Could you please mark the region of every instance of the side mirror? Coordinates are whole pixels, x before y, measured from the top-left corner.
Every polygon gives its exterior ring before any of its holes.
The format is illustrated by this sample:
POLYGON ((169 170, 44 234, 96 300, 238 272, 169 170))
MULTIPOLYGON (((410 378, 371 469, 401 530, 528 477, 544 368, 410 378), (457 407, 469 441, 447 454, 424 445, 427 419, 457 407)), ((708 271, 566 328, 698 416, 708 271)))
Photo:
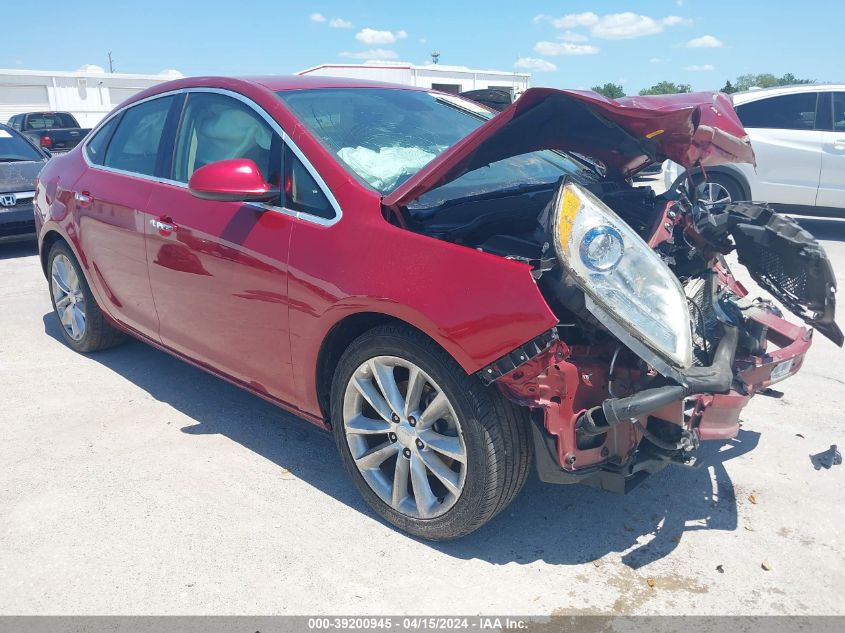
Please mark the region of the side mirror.
POLYGON ((265 181, 257 165, 250 159, 237 158, 219 161, 204 166, 196 170, 191 177, 188 184, 189 191, 193 196, 203 199, 219 201, 250 202, 267 202, 279 196, 280 192, 265 181))

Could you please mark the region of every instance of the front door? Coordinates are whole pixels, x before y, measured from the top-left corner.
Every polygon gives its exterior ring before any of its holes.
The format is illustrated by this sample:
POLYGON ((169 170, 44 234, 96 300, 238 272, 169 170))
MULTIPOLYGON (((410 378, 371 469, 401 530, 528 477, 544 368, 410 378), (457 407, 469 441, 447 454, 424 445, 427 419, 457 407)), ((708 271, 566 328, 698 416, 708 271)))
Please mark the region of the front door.
POLYGON ((146 206, 147 252, 152 290, 159 316, 161 341, 172 349, 228 375, 261 392, 286 401, 294 399, 288 328, 287 259, 293 218, 268 205, 203 200, 192 196, 186 185, 193 171, 204 165, 228 158, 249 158, 256 162, 268 183, 280 184, 282 142, 279 132, 251 105, 230 95, 213 92, 189 93, 175 140, 171 171, 172 184, 157 184, 146 206))
POLYGON ((757 162, 757 180, 752 192, 753 199, 773 203, 810 206, 815 204, 821 166, 821 149, 823 132, 815 128, 817 93, 811 92, 770 97, 737 106, 736 110, 751 139, 757 162))
POLYGON ((832 97, 833 105, 833 119, 831 129, 823 133, 822 158, 821 174, 816 205, 820 207, 833 207, 839 209, 845 209, 845 92, 835 92, 832 97))

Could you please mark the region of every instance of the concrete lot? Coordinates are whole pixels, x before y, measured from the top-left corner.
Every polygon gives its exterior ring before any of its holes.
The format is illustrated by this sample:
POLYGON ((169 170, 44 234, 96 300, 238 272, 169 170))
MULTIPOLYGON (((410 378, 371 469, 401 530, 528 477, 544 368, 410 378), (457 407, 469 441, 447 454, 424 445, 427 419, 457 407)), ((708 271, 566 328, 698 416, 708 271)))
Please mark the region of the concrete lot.
MULTIPOLYGON (((626 498, 581 487, 546 487, 532 478, 521 496, 503 515, 463 541, 435 545, 410 539, 374 518, 343 474, 330 436, 258 399, 139 342, 85 358, 63 346, 33 246, 0 245, 0 614, 148 614, 392 613, 450 614, 649 613, 845 614, 842 592, 845 582, 845 465, 815 471, 809 455, 845 442, 845 353, 819 335, 801 374, 781 384, 783 399, 757 397, 746 411, 738 440, 705 448, 706 467, 695 471, 668 468, 626 498)), ((805 220, 803 225, 823 240, 845 289, 845 221, 805 220)))

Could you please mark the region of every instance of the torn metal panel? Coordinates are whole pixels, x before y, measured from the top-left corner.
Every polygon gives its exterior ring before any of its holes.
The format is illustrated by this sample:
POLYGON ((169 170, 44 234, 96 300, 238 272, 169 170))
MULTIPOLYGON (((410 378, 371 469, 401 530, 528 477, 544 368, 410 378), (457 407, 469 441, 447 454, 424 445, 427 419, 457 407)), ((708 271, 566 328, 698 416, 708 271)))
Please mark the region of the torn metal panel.
POLYGON ((466 173, 503 159, 545 149, 562 150, 579 153, 600 160, 614 172, 627 177, 654 162, 670 159, 687 168, 697 164, 712 165, 728 162, 754 162, 754 155, 747 136, 728 98, 721 93, 697 93, 611 100, 593 92, 532 87, 520 99, 443 152, 383 199, 384 205, 390 208, 404 207, 427 191, 452 181, 466 173))

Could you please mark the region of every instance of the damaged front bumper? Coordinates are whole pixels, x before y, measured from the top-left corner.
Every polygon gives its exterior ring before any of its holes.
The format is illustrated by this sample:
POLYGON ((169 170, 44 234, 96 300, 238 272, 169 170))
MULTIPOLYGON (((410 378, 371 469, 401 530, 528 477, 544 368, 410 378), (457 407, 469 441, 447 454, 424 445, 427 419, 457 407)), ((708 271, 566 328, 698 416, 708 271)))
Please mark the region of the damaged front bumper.
POLYGON ((700 440, 729 439, 738 434, 740 413, 753 395, 799 371, 811 343, 813 330, 784 320, 770 304, 758 302, 744 306, 738 323, 726 323, 711 366, 686 369, 677 381, 663 378, 642 364, 616 367, 617 348, 567 345, 554 329, 481 370, 478 375, 488 384, 494 383, 511 401, 530 408, 537 473, 542 481, 553 483, 581 483, 617 492, 627 492, 646 477, 672 463, 695 466, 695 450, 700 440), (748 350, 749 338, 756 353, 737 354, 738 349, 748 350), (646 381, 647 388, 636 389, 646 381))

